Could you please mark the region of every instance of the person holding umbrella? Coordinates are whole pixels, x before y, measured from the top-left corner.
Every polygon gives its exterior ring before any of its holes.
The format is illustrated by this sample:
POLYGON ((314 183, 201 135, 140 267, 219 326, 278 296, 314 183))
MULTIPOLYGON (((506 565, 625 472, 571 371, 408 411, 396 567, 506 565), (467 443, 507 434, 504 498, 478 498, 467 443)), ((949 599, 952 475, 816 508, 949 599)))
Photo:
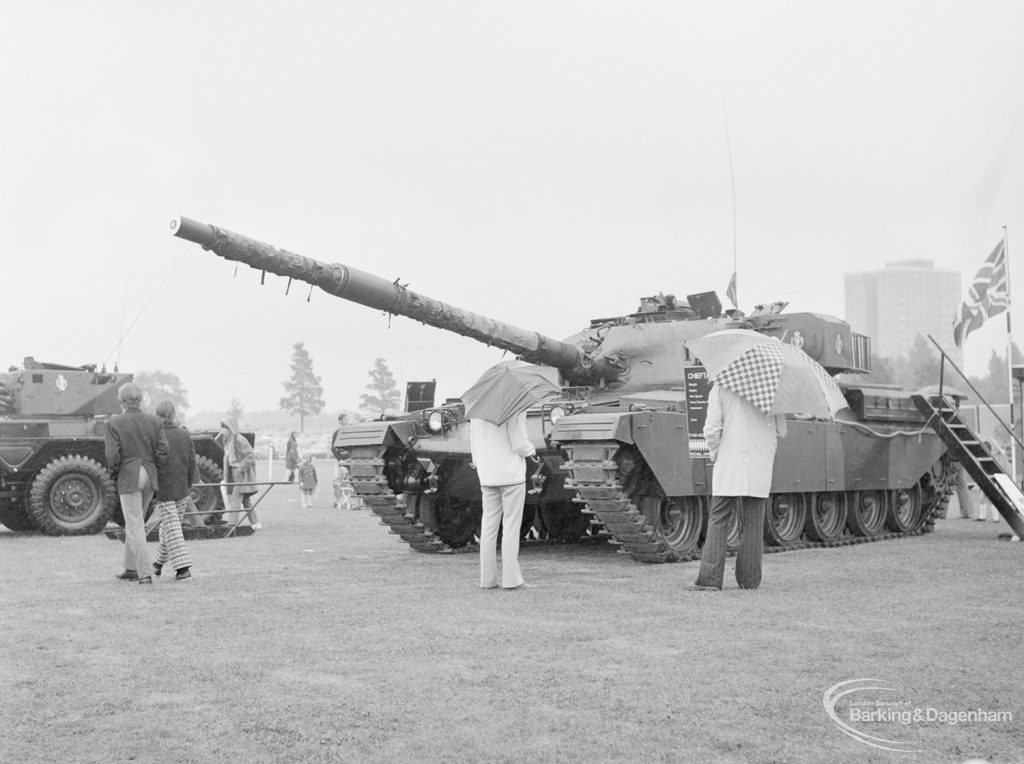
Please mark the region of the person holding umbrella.
POLYGON ((848 405, 843 394, 828 372, 798 347, 747 329, 726 329, 687 342, 688 349, 704 365, 714 384, 708 397, 704 434, 714 466, 708 528, 695 588, 721 590, 723 583, 728 528, 734 512, 739 523, 741 538, 736 560, 736 581, 742 589, 756 589, 762 578, 763 530, 778 436, 785 436, 787 413, 830 419, 848 405))
POLYGON ((499 364, 486 372, 462 397, 470 423, 471 455, 481 485, 482 499, 482 519, 480 539, 480 587, 484 589, 499 588, 496 546, 499 524, 502 529, 502 563, 500 586, 505 589, 519 589, 525 585, 518 559, 521 526, 526 495, 526 457, 534 457, 537 452, 527 436, 527 409, 545 395, 560 388, 543 373, 543 368, 515 361, 499 364))
POLYGON ((723 585, 727 538, 731 517, 735 514, 739 523, 741 540, 736 557, 735 575, 740 588, 757 589, 762 579, 763 527, 778 437, 786 434, 785 417, 766 414, 727 387, 717 384, 709 392, 704 433, 714 468, 712 478, 712 498, 700 569, 695 586, 699 589, 722 589, 723 585))

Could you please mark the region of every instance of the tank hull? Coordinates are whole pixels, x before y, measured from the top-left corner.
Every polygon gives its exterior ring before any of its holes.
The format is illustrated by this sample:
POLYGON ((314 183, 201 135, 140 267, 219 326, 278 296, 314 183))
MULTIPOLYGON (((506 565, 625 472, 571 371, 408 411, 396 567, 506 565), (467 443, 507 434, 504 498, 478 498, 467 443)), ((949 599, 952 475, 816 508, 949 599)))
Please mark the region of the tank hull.
MULTIPOLYGON (((706 457, 694 452, 684 392, 663 390, 655 396, 664 405, 659 409, 637 409, 635 401, 586 403, 552 400, 527 412, 528 433, 541 463, 529 469, 523 537, 575 541, 608 538, 641 562, 677 562, 700 557, 714 468, 706 457), (576 410, 552 423, 548 413, 558 404, 576 410)), ((930 531, 936 517, 944 511, 951 488, 951 472, 943 443, 921 418, 904 408, 906 395, 894 391, 884 409, 904 411, 898 418, 834 421, 789 419, 787 436, 780 440, 774 464, 771 502, 763 533, 769 547, 778 550, 863 542, 930 531)), ((429 433, 424 424, 431 410, 388 421, 370 422, 342 427, 334 446, 346 453, 354 490, 393 532, 419 551, 446 552, 474 548, 480 521, 480 488, 471 460, 467 423, 457 407, 445 410, 449 424, 442 433, 429 433)))

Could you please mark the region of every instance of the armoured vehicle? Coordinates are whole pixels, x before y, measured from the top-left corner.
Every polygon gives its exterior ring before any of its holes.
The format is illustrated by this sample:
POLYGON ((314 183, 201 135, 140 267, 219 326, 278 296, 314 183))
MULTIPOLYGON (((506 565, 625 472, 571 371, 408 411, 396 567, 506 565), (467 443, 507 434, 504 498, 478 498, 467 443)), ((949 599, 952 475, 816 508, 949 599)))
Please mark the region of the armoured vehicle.
MULTIPOLYGON (((121 385, 133 379, 132 373, 97 371, 95 365, 73 366, 39 362, 29 356, 21 369, 13 367, 0 375, 0 523, 15 531, 37 530, 48 535, 80 535, 100 532, 111 520, 124 524, 115 484, 105 464, 104 445, 107 418, 122 411, 116 394, 121 385)), ((221 481, 223 452, 211 433, 192 432, 202 482, 213 483, 221 481)), ((197 488, 192 495, 201 511, 216 511, 223 499, 215 488, 197 488)))
MULTIPOLYGON (((745 327, 799 345, 833 375, 869 371, 870 342, 836 317, 811 313, 782 313, 782 303, 760 308, 749 316, 722 309, 715 293, 696 293, 684 300, 663 294, 642 299, 634 313, 593 320, 576 335, 559 340, 484 317, 415 293, 399 284, 341 264, 322 263, 186 217, 171 223, 173 233, 251 268, 314 284, 333 295, 475 339, 548 369, 561 386, 559 397, 542 401, 528 412, 528 426, 540 463, 530 472, 522 533, 537 529, 544 538, 571 540, 600 532, 639 562, 669 562, 698 558, 706 526, 711 470, 701 432, 708 382, 704 370, 689 351, 688 342, 719 329, 745 327)), ((952 465, 943 443, 916 408, 911 394, 892 387, 842 384, 849 405, 834 422, 793 417, 778 449, 764 535, 769 546, 778 549, 868 541, 928 531, 945 507, 951 489, 952 465)), ((470 462, 468 428, 462 404, 456 400, 396 416, 342 427, 333 445, 347 460, 355 491, 392 531, 417 550, 443 552, 468 546, 477 532, 481 510, 479 484, 470 462)), ((730 541, 739 540, 735 526, 730 541)))

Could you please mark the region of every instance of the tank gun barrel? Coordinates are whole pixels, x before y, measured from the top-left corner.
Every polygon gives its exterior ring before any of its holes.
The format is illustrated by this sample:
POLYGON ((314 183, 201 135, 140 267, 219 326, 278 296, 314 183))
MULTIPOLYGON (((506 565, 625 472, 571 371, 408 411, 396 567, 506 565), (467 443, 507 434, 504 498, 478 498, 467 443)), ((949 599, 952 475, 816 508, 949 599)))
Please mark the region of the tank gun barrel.
POLYGON ((263 243, 218 227, 183 217, 177 217, 170 224, 173 235, 198 244, 225 259, 244 263, 255 269, 287 277, 317 286, 329 294, 392 314, 404 316, 514 353, 530 363, 554 366, 569 375, 583 363, 582 354, 576 347, 538 333, 501 322, 413 292, 396 280, 391 281, 340 263, 326 263, 263 243))

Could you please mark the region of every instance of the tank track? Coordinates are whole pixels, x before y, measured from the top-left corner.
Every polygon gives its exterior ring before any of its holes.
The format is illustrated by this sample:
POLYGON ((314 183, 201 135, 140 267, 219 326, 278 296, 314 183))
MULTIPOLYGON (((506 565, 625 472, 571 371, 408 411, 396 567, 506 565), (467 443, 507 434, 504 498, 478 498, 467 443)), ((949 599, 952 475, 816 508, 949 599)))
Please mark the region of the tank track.
POLYGON ((385 473, 385 446, 357 446, 351 448, 347 463, 353 488, 356 494, 373 513, 380 517, 380 522, 418 551, 430 553, 453 553, 457 551, 440 539, 415 517, 415 507, 408 507, 406 494, 395 494, 391 489, 385 473))
MULTIPOLYGON (((618 480, 615 456, 622 446, 616 441, 589 441, 584 443, 562 444, 570 459, 563 465, 569 474, 565 487, 577 490, 578 498, 573 500, 585 505, 583 511, 595 516, 594 524, 602 524, 612 543, 620 546, 620 552, 629 554, 635 561, 648 563, 685 562, 700 559, 700 550, 690 554, 681 554, 670 548, 647 521, 618 480)), ((852 536, 847 530, 842 537, 832 541, 816 542, 803 538, 794 543, 783 546, 765 546, 764 553, 771 553, 840 546, 913 536, 932 531, 936 517, 944 512, 953 489, 952 478, 949 470, 944 470, 929 504, 923 509, 924 519, 918 530, 903 532, 886 532, 870 537, 852 536)))

